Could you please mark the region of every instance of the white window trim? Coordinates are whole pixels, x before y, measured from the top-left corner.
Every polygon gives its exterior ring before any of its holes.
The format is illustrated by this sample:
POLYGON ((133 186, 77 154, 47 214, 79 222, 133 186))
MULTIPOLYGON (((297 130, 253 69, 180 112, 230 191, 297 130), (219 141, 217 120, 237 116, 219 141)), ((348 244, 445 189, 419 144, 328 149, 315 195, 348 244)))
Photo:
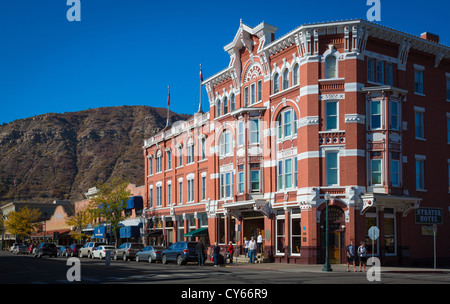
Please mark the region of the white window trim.
MULTIPOLYGON (((285 255, 284 251, 278 252, 278 236, 279 238, 278 231, 278 225, 277 221, 280 220, 286 220, 285 218, 285 214, 281 214, 283 215, 278 215, 276 216, 275 231, 275 255, 279 256, 283 256, 285 255)), ((285 234, 284 233, 283 237, 286 238, 286 234, 285 234)), ((286 233, 286 230, 285 232, 286 233)))
MULTIPOLYGON (((301 253, 293 253, 292 251, 293 247, 292 237, 293 239, 292 227, 293 227, 292 223, 293 219, 301 219, 301 213, 296 214, 292 214, 292 210, 291 208, 289 228, 290 230, 290 235, 289 233, 290 238, 289 240, 290 244, 292 244, 290 247, 290 255, 295 256, 301 256, 301 253)), ((300 233, 302 232, 302 226, 300 226, 300 233)), ((302 235, 300 234, 300 238, 302 238, 302 235)))

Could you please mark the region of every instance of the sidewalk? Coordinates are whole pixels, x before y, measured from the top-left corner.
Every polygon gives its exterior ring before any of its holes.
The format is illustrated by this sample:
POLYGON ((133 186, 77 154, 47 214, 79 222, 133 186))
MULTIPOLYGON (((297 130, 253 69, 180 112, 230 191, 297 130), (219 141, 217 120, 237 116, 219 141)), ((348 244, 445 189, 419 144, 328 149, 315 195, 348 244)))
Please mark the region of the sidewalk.
MULTIPOLYGON (((308 265, 300 264, 278 263, 257 263, 253 264, 246 262, 242 262, 241 260, 236 263, 234 260, 232 264, 226 263, 225 267, 243 268, 254 269, 268 270, 292 272, 323 272, 323 264, 314 264, 308 265)), ((450 274, 450 268, 437 268, 435 271, 433 268, 415 267, 393 266, 381 266, 381 272, 390 273, 433 273, 450 274)), ((347 272, 347 264, 331 264, 332 272, 347 272)), ((366 271, 367 271, 372 267, 367 264, 366 271)), ((353 272, 353 267, 354 266, 350 265, 350 272, 353 272)), ((359 266, 357 263, 356 267, 357 273, 359 270, 359 266)), ((210 262, 208 263, 214 264, 210 262)))

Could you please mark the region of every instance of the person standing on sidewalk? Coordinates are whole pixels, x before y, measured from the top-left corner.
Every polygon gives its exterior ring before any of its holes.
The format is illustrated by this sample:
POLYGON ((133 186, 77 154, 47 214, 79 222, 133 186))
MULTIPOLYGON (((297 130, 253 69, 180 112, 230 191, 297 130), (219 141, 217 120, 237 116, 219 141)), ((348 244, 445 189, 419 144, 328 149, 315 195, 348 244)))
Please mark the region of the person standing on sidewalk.
POLYGON ((227 253, 228 257, 230 260, 230 264, 234 263, 233 262, 234 246, 233 246, 231 241, 230 240, 229 245, 227 249, 227 253))
POLYGON ((263 240, 261 233, 259 233, 257 237, 257 243, 258 249, 258 253, 263 253, 261 252, 263 240))
POLYGON ((346 249, 347 259, 347 272, 351 271, 349 269, 350 263, 352 263, 353 264, 354 272, 356 272, 355 254, 355 247, 354 242, 352 239, 350 245, 348 245, 346 249))
POLYGON ((220 253, 220 248, 217 243, 216 241, 215 244, 215 245, 213 249, 213 255, 214 267, 218 267, 218 265, 219 261, 218 261, 220 253))
POLYGON ((254 263, 255 259, 255 252, 257 247, 256 240, 255 242, 254 237, 251 237, 251 240, 249 242, 249 248, 248 246, 249 252, 249 263, 254 263))
POLYGON ((359 272, 361 272, 361 265, 363 264, 364 269, 364 273, 366 270, 367 252, 367 250, 365 242, 361 242, 360 246, 358 248, 359 266, 359 272))
POLYGON ((204 255, 205 247, 202 241, 199 241, 196 246, 198 257, 198 265, 203 267, 205 258, 204 255))
POLYGON ((245 236, 244 239, 244 257, 249 257, 248 247, 249 245, 249 241, 245 236))

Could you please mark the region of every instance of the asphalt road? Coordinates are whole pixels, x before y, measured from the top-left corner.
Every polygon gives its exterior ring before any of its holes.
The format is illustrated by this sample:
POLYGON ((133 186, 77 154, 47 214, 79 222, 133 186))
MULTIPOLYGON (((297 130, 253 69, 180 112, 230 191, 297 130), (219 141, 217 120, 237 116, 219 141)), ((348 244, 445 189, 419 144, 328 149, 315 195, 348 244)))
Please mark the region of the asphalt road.
MULTIPOLYGON (((8 252, 0 252, 0 284, 57 284, 64 287, 76 285, 89 285, 95 289, 99 286, 107 285, 109 289, 115 289, 116 284, 136 284, 132 286, 143 284, 149 284, 144 290, 165 294, 176 299, 184 300, 183 296, 192 298, 212 296, 213 291, 216 297, 212 300, 202 299, 211 302, 217 302, 221 297, 230 303, 244 298, 256 300, 257 295, 261 300, 278 299, 281 295, 288 296, 299 292, 299 288, 306 291, 310 291, 324 284, 340 286, 331 290, 352 290, 352 294, 358 290, 377 292, 378 288, 370 288, 376 286, 390 285, 398 288, 397 284, 427 284, 434 288, 439 284, 450 284, 450 276, 449 271, 432 272, 428 271, 382 271, 379 281, 369 281, 365 272, 346 272, 346 265, 333 265, 333 272, 325 273, 320 270, 320 266, 309 266, 261 264, 255 265, 246 264, 216 267, 211 264, 199 267, 194 262, 180 267, 174 263, 165 265, 160 263, 111 261, 109 266, 105 266, 105 260, 94 260, 86 258, 79 259, 79 281, 69 281, 67 274, 72 278, 77 274, 72 263, 67 264, 68 258, 36 258, 30 255, 14 255, 8 252), (315 286, 305 287, 305 284, 314 284, 315 286), (354 284, 362 286, 353 288, 354 284), (210 294, 205 293, 210 290, 210 294)), ((133 290, 139 291, 139 287, 133 287, 133 290)))

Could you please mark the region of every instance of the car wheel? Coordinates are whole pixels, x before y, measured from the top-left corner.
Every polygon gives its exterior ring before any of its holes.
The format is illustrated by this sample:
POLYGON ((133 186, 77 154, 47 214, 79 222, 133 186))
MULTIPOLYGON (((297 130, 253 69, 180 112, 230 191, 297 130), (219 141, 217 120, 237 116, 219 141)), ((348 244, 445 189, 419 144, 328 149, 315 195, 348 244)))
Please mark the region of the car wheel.
POLYGON ((183 261, 183 259, 181 255, 178 255, 177 260, 177 264, 180 266, 184 264, 183 261))
POLYGON ((99 259, 102 260, 103 258, 103 256, 100 252, 99 257, 99 259))
POLYGON ((149 263, 152 263, 153 261, 152 257, 153 256, 149 255, 148 260, 149 263))
POLYGON ((163 264, 167 264, 168 263, 166 255, 163 255, 162 258, 162 262, 163 264))
POLYGON ((123 259, 126 263, 127 260, 127 258, 126 254, 123 254, 123 259))
POLYGON ((135 259, 135 261, 139 263, 140 262, 138 254, 135 259))

